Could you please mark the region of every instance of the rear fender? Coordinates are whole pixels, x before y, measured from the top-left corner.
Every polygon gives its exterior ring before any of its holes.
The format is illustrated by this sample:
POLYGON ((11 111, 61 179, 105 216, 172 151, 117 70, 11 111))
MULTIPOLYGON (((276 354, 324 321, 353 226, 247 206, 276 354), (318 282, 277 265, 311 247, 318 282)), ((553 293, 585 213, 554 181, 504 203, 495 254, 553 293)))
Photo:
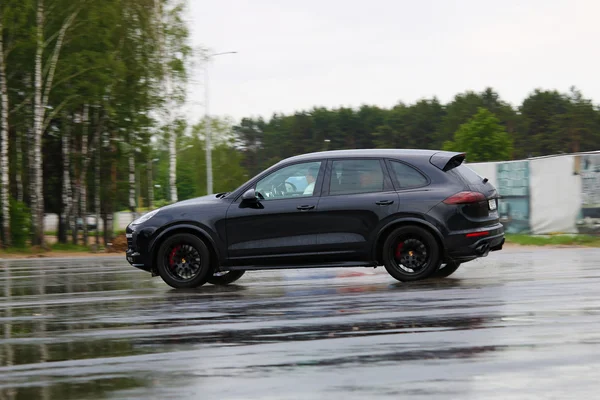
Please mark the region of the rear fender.
POLYGON ((383 227, 378 234, 372 252, 373 260, 379 260, 379 254, 386 236, 395 228, 404 225, 414 225, 422 227, 426 229, 432 233, 436 239, 440 247, 440 254, 443 258, 445 254, 445 250, 443 236, 439 229, 431 223, 423 219, 412 217, 404 217, 390 222, 383 227))

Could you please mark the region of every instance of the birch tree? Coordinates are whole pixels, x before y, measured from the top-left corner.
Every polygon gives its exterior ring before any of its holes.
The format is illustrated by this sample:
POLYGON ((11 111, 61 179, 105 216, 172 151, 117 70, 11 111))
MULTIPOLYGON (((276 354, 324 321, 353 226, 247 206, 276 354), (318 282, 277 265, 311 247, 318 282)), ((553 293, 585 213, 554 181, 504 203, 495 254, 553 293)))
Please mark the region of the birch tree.
POLYGON ((94 180, 95 178, 95 196, 94 200, 95 222, 96 227, 95 238, 96 249, 98 249, 100 245, 100 238, 99 234, 100 226, 101 193, 101 181, 100 172, 102 148, 101 147, 103 143, 104 129, 102 129, 100 134, 95 136, 95 144, 94 146, 96 150, 94 180))
POLYGON ((80 186, 80 206, 78 216, 82 220, 83 244, 87 246, 87 183, 86 179, 87 175, 87 170, 89 163, 89 157, 88 153, 90 141, 92 140, 89 136, 89 103, 84 103, 83 120, 82 151, 81 150, 82 165, 79 178, 80 186))
POLYGON ((46 40, 44 31, 45 23, 45 15, 44 0, 38 0, 36 15, 36 47, 34 81, 34 108, 33 145, 32 187, 31 198, 32 224, 34 232, 32 240, 32 245, 44 245, 44 213, 43 180, 42 135, 47 124, 46 117, 46 111, 48 107, 48 101, 52 88, 54 76, 66 34, 73 23, 79 11, 78 9, 70 13, 63 22, 56 36, 55 44, 47 66, 47 74, 43 74, 44 62, 43 58, 46 45, 46 40))
MULTIPOLYGON (((67 232, 67 228, 72 227, 71 220, 71 210, 73 209, 72 202, 72 197, 70 171, 70 127, 68 123, 65 123, 62 132, 62 150, 63 172, 62 199, 63 203, 62 216, 60 219, 64 226, 64 238, 66 241, 67 232)), ((67 122, 68 119, 65 113, 63 116, 63 121, 67 122)), ((60 241, 63 238, 59 238, 60 241)))
POLYGON ((2 9, 0 7, 0 202, 2 206, 1 214, 2 216, 2 228, 5 240, 4 246, 10 246, 11 242, 10 225, 9 198, 9 170, 8 147, 8 118, 9 104, 7 84, 5 55, 3 39, 4 33, 2 9))
POLYGON ((158 62, 162 79, 161 85, 166 95, 164 111, 163 115, 165 125, 166 135, 169 145, 169 177, 170 199, 172 203, 177 202, 176 173, 176 140, 171 128, 172 117, 171 116, 171 109, 172 105, 170 100, 171 86, 171 75, 168 70, 167 62, 166 35, 165 25, 164 2, 160 0, 154 0, 155 12, 155 39, 158 44, 158 62))
POLYGON ((190 53, 190 49, 185 40, 188 36, 188 30, 181 17, 185 7, 185 2, 178 0, 167 1, 155 0, 155 18, 156 40, 159 46, 158 55, 164 93, 164 110, 163 115, 169 154, 169 176, 170 198, 171 202, 177 202, 178 198, 176 185, 177 181, 176 174, 177 169, 176 142, 177 138, 173 131, 173 121, 179 117, 172 112, 183 102, 185 90, 184 86, 187 78, 185 64, 190 53))
POLYGON ((135 187, 136 183, 135 164, 135 135, 130 134, 128 154, 129 180, 129 204, 130 210, 132 214, 132 220, 136 219, 136 192, 135 187))

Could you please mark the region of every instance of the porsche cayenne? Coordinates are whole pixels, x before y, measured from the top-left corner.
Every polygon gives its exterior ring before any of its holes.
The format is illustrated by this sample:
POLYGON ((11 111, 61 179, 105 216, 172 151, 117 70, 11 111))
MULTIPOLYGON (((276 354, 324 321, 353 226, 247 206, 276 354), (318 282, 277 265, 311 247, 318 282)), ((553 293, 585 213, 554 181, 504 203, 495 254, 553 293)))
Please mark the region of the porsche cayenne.
POLYGON ((149 212, 131 223, 126 230, 128 245, 126 257, 130 264, 160 277, 173 288, 192 288, 208 283, 223 285, 235 282, 248 270, 342 267, 384 267, 391 276, 400 281, 412 281, 435 277, 445 277, 455 272, 460 265, 503 248, 504 230, 498 215, 498 193, 491 183, 464 164, 466 155, 462 153, 428 150, 377 149, 328 151, 295 156, 277 163, 231 192, 214 194, 180 202, 149 212))

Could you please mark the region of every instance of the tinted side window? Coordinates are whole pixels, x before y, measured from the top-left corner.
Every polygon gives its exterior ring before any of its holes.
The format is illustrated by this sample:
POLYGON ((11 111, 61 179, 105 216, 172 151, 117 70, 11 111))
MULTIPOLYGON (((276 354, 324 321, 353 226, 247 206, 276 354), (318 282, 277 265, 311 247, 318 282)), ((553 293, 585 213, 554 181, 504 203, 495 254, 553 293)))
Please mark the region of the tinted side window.
POLYGON ((461 176, 466 182, 471 183, 481 183, 483 180, 483 178, 477 174, 477 173, 467 166, 462 164, 457 167, 449 171, 453 175, 457 176, 461 176))
POLYGON ((309 197, 314 195, 315 184, 318 177, 321 162, 308 162, 285 167, 270 174, 258 182, 255 189, 265 200, 286 198, 293 197, 309 197))
POLYGON ((379 160, 365 160, 353 159, 351 160, 341 160, 333 162, 329 191, 330 195, 351 194, 362 193, 379 192, 383 191, 384 185, 384 176, 379 160))
POLYGON ((408 165, 395 161, 391 161, 391 165, 397 180, 397 184, 400 189, 406 189, 410 188, 421 187, 427 185, 428 181, 426 177, 414 168, 408 165))

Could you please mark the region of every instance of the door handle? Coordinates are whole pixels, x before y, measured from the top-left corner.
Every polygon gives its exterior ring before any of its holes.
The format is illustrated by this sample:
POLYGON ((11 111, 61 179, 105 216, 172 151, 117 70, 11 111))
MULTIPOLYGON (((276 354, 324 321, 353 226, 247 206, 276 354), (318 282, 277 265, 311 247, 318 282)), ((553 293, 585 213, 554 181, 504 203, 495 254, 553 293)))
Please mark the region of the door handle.
POLYGON ((303 206, 298 206, 297 209, 301 211, 306 211, 314 209, 316 207, 313 205, 301 205, 303 206))
POLYGON ((381 200, 376 202, 376 205, 389 205, 393 204, 394 201, 392 200, 381 200))

